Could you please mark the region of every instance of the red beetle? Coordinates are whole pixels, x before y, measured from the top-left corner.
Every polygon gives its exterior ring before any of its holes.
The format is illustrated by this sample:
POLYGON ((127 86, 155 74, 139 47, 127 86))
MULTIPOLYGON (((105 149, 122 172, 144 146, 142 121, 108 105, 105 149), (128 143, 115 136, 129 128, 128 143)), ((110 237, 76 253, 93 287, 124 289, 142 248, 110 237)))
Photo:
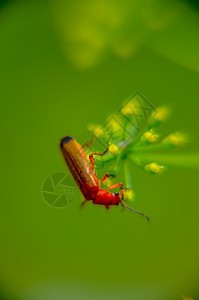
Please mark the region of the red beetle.
POLYGON ((125 204, 123 200, 124 191, 123 187, 123 183, 116 183, 105 189, 101 189, 101 182, 105 181, 107 177, 110 177, 109 173, 106 173, 104 177, 100 180, 99 180, 95 171, 95 164, 94 160, 93 155, 104 155, 107 151, 107 150, 103 153, 93 153, 89 155, 91 166, 87 159, 84 151, 80 144, 76 140, 69 136, 62 138, 60 144, 60 145, 64 158, 69 169, 73 177, 77 184, 85 199, 83 203, 84 204, 88 201, 92 201, 93 204, 104 205, 108 210, 111 205, 121 205, 126 207, 132 211, 141 215, 145 217, 149 220, 148 216, 140 212, 133 209, 125 204), (118 187, 122 188, 121 192, 112 193, 108 191, 118 187))

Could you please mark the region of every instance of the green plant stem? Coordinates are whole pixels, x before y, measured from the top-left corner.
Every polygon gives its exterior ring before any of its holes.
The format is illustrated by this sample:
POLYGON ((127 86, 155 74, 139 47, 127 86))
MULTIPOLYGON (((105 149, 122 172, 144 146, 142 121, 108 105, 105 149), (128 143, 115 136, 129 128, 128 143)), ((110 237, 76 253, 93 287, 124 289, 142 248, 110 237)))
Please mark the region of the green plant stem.
POLYGON ((123 169, 124 173, 125 187, 132 188, 133 188, 132 182, 131 169, 131 165, 129 163, 128 159, 126 159, 125 158, 124 163, 123 169))
POLYGON ((143 153, 142 155, 144 160, 148 163, 156 161, 155 162, 159 163, 157 164, 161 164, 165 165, 169 167, 176 167, 186 169, 199 170, 199 153, 183 153, 175 154, 177 153, 167 154, 168 153, 162 154, 153 154, 143 153))
POLYGON ((134 164, 143 169, 144 169, 144 168, 146 164, 145 160, 142 158, 134 154, 129 154, 131 155, 128 155, 129 160, 134 164))
POLYGON ((173 145, 169 144, 157 143, 159 144, 151 144, 146 146, 140 145, 136 145, 131 148, 132 151, 135 152, 140 152, 138 153, 142 152, 142 153, 158 151, 167 150, 174 147, 173 145))
POLYGON ((121 152, 117 157, 117 158, 116 162, 114 166, 110 172, 112 175, 117 175, 119 172, 121 168, 121 166, 123 162, 124 158, 122 154, 124 153, 121 152))

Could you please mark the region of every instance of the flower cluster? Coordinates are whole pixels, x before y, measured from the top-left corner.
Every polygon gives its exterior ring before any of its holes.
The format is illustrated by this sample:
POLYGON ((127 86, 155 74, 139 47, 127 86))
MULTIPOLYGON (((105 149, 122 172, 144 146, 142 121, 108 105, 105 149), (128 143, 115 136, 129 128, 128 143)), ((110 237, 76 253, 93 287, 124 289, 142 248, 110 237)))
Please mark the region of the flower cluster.
MULTIPOLYGON (((133 188, 131 176, 131 168, 133 164, 141 168, 146 172, 153 175, 156 175, 164 173, 168 166, 161 162, 164 161, 164 155, 159 160, 158 155, 156 160, 156 154, 161 151, 167 155, 169 149, 176 148, 187 143, 188 139, 184 133, 178 132, 171 133, 167 136, 162 136, 160 129, 160 125, 166 121, 167 121, 170 115, 170 111, 168 107, 161 107, 152 112, 141 129, 132 125, 131 118, 135 117, 138 112, 132 108, 132 103, 130 102, 128 106, 121 110, 122 117, 128 116, 127 122, 124 126, 120 126, 121 123, 120 116, 116 115, 112 116, 103 126, 97 125, 90 125, 89 129, 97 139, 101 139, 107 145, 108 151, 104 156, 96 156, 95 159, 97 164, 102 163, 106 166, 106 173, 107 171, 116 176, 119 174, 123 173, 125 187, 127 188, 124 195, 125 200, 130 200, 134 199, 135 195, 133 188), (131 135, 127 134, 127 127, 129 132, 134 133, 131 135)), ((111 185, 114 182, 108 177, 104 183, 106 187, 111 185)))

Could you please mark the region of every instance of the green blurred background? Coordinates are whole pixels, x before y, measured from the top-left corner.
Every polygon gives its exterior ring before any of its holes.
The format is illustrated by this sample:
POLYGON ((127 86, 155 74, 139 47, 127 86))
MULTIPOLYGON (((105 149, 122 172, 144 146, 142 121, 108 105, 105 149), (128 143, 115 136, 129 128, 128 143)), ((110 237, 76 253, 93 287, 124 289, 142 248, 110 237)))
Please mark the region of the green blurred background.
POLYGON ((127 211, 123 213, 115 206, 108 212, 103 208, 89 204, 80 212, 80 198, 64 209, 58 209, 48 206, 42 199, 41 186, 47 176, 53 173, 66 171, 58 146, 58 139, 65 135, 74 136, 81 144, 91 138, 86 126, 90 123, 103 123, 112 112, 117 111, 128 96, 139 89, 155 107, 169 103, 174 109, 173 117, 166 126, 166 133, 181 129, 192 136, 192 143, 181 153, 198 153, 199 65, 199 1, 150 1, 138 0, 128 1, 116 0, 30 1, 0 1, 0 82, 1 104, 1 181, 2 187, 0 217, 1 246, 0 251, 0 299, 22 299, 26 300, 45 299, 146 299, 182 299, 182 293, 199 300, 199 265, 198 170, 171 169, 161 176, 152 176, 132 166, 133 183, 137 193, 137 198, 134 207, 149 214, 152 220, 149 225, 141 218, 127 211))

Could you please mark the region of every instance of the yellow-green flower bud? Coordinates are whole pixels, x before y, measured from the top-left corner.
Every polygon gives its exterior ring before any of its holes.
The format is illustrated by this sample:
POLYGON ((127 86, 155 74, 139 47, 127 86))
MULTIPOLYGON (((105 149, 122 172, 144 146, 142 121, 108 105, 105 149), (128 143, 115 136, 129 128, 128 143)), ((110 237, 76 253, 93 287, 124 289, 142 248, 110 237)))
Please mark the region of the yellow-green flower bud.
POLYGON ((162 141, 163 144, 169 144, 173 146, 180 146, 186 143, 187 142, 187 138, 185 134, 178 132, 171 134, 162 141))
POLYGON ((166 118, 167 120, 170 114, 170 111, 168 107, 160 107, 156 109, 152 114, 152 118, 156 121, 162 122, 166 120, 166 118))
POLYGON ((132 201, 134 199, 135 195, 133 190, 131 189, 126 189, 123 193, 123 199, 126 201, 132 201))
POLYGON ((102 126, 95 124, 91 124, 88 126, 88 130, 92 132, 96 137, 98 137, 103 134, 103 131, 102 126))
POLYGON ((123 107, 121 110, 121 113, 124 115, 135 115, 139 114, 139 109, 136 99, 133 99, 130 101, 125 105, 123 107))
POLYGON ((152 129, 150 129, 150 130, 144 133, 144 138, 151 143, 153 143, 157 141, 158 137, 158 135, 153 133, 152 129))
POLYGON ((114 144, 111 144, 110 142, 108 149, 109 153, 115 155, 117 155, 119 153, 120 149, 114 144))
POLYGON ((106 179, 103 183, 105 187, 109 187, 109 186, 113 185, 113 182, 112 181, 109 177, 107 178, 106 179))
POLYGON ((153 174, 161 174, 163 171, 164 167, 161 165, 159 165, 155 162, 145 165, 145 170, 150 173, 153 174))

